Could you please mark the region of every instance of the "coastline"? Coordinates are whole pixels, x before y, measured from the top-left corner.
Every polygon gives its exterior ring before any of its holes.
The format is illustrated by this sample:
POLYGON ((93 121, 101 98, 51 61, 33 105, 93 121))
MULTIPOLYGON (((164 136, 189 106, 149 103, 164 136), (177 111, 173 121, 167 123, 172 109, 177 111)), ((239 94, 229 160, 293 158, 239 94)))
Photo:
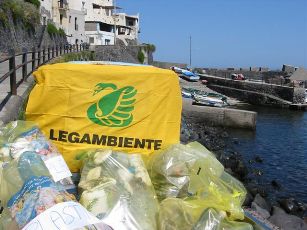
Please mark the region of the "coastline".
MULTIPOLYGON (((307 225, 307 208, 305 204, 296 200, 296 198, 290 197, 282 199, 279 198, 273 194, 270 194, 266 187, 252 180, 247 176, 251 173, 261 176, 262 174, 261 170, 253 171, 249 170, 243 155, 235 151, 229 143, 233 145, 238 145, 239 141, 232 138, 231 134, 224 127, 216 127, 209 123, 201 122, 194 117, 190 116, 185 113, 182 119, 181 141, 185 143, 193 141, 197 141, 205 146, 216 155, 217 159, 224 165, 226 171, 241 181, 245 186, 248 191, 244 205, 246 209, 256 214, 263 221, 267 223, 269 222, 286 229, 285 226, 300 226, 302 227, 297 229, 305 229, 307 225)), ((249 163, 265 164, 259 155, 254 157, 249 163)), ((271 185, 274 189, 279 190, 281 187, 280 183, 272 180, 271 185)), ((185 87, 194 88, 195 83, 191 84, 185 83, 185 87)), ((202 85, 202 90, 206 91, 206 87, 202 85)), ((237 103, 241 102, 235 101, 237 103)))

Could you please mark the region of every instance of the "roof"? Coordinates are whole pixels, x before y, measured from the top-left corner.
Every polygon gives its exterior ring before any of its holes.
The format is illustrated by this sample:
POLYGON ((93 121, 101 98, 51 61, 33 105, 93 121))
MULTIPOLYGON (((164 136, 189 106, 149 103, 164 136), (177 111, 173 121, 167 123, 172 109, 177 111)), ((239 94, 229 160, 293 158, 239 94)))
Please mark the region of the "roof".
POLYGON ((107 9, 122 9, 122 8, 115 6, 105 6, 94 3, 93 2, 93 6, 98 8, 107 9))
POLYGON ((291 80, 296 80, 307 81, 307 70, 303 68, 298 68, 290 77, 291 80))

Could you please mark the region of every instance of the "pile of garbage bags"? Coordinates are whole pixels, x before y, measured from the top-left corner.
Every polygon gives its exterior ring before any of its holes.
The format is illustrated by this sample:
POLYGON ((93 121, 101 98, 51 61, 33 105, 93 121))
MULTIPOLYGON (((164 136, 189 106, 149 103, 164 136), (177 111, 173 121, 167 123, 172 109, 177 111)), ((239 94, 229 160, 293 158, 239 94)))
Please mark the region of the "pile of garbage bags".
POLYGON ((55 165, 64 164, 58 158, 62 156, 53 145, 46 139, 37 126, 31 123, 18 121, 10 124, 0 129, 0 203, 4 208, 0 218, 0 229, 23 229, 43 215, 46 221, 46 213, 64 204, 77 204, 87 212, 86 216, 91 220, 80 225, 70 225, 63 229, 81 228, 87 225, 86 229, 96 229, 171 230, 175 229, 208 230, 229 229, 252 230, 254 226, 244 222, 244 214, 242 206, 247 191, 240 182, 225 172, 223 166, 211 152, 197 142, 186 145, 175 144, 164 150, 155 152, 144 164, 141 154, 128 154, 107 149, 91 149, 80 152, 74 160, 82 162, 81 178, 78 184, 78 198, 69 192, 64 187, 72 184, 71 176, 66 173, 59 175, 52 170, 55 165))
POLYGON ((140 155, 132 154, 126 154, 109 150, 96 150, 88 153, 89 155, 82 171, 79 187, 81 196, 80 203, 98 218, 101 219, 115 229, 135 229, 152 230, 157 229, 156 222, 156 217, 158 214, 158 202, 156 198, 155 192, 143 161, 140 155))

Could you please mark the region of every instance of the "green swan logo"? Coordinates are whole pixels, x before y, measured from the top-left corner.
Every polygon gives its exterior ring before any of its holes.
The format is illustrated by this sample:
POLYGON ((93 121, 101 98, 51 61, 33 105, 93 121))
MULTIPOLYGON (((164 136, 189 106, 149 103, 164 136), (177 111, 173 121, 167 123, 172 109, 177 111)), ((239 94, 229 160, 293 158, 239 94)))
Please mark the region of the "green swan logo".
POLYGON ((128 86, 118 89, 116 85, 111 83, 100 83, 95 86, 93 96, 99 93, 107 92, 105 89, 109 89, 107 94, 105 94, 95 103, 90 106, 87 111, 87 115, 90 120, 95 123, 102 126, 115 127, 125 127, 129 125, 133 120, 133 116, 131 112, 134 110, 134 105, 136 100, 134 97, 138 91, 134 87, 128 86), (109 93, 110 89, 113 91, 109 93))

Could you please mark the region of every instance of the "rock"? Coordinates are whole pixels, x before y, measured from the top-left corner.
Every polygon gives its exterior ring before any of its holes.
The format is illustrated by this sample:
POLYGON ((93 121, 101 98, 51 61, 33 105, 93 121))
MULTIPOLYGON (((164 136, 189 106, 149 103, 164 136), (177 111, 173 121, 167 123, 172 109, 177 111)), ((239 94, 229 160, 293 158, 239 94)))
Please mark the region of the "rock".
POLYGON ((243 206, 248 207, 250 207, 252 203, 254 198, 253 197, 251 193, 249 192, 247 192, 245 199, 243 203, 243 206))
POLYGON ((261 163, 263 162, 263 160, 260 156, 256 156, 254 160, 256 161, 254 162, 261 163))
POLYGON ((281 185, 275 180, 273 180, 271 181, 271 185, 272 185, 274 189, 279 190, 281 189, 281 185))
POLYGON ((276 207, 273 207, 273 214, 268 220, 279 228, 287 230, 287 229, 296 230, 307 230, 307 224, 300 218, 296 216, 287 214, 285 211, 280 208, 276 207))
POLYGON ((289 198, 287 199, 283 199, 278 201, 278 202, 283 209, 288 213, 298 212, 296 211, 298 211, 298 207, 296 202, 293 198, 289 198))
POLYGON ((238 145, 239 144, 239 140, 235 139, 233 141, 234 144, 238 145))
POLYGON ((261 170, 257 169, 256 169, 253 171, 254 175, 258 176, 262 176, 263 174, 263 172, 261 170))
POLYGON ((246 187, 251 194, 252 196, 256 196, 257 193, 258 195, 258 190, 257 186, 256 186, 252 184, 248 184, 246 187))
POLYGON ((231 169, 239 176, 239 179, 243 180, 247 175, 248 174, 248 170, 246 166, 244 164, 242 160, 240 160, 237 162, 237 166, 231 169))
POLYGON ((249 182, 246 186, 247 190, 254 196, 256 196, 257 192, 258 193, 263 197, 267 197, 267 193, 265 188, 257 185, 252 182, 250 184, 249 182))
POLYGON ((255 211, 261 216, 266 219, 268 219, 270 217, 270 213, 265 209, 264 209, 259 206, 254 202, 252 202, 251 207, 251 209, 255 211))
POLYGON ((266 211, 271 212, 271 206, 260 194, 256 194, 255 199, 254 197, 254 202, 260 207, 263 209, 268 210, 266 211))
POLYGON ((300 202, 299 202, 293 198, 287 198, 289 199, 284 199, 278 200, 278 202, 280 205, 287 213, 295 215, 302 217, 303 217, 307 209, 306 205, 300 202))
POLYGON ((286 214, 286 213, 282 208, 275 206, 273 206, 272 210, 272 214, 275 215, 279 215, 286 214))

